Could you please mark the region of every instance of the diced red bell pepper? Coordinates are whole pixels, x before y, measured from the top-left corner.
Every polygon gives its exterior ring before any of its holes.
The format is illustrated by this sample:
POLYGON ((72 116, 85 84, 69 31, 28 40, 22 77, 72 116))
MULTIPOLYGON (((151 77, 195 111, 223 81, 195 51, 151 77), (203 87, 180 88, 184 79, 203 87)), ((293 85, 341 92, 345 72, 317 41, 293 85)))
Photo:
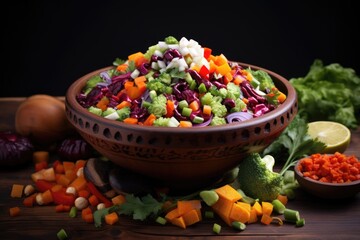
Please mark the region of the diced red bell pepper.
POLYGON ((52 192, 53 199, 54 203, 58 204, 62 204, 70 206, 74 205, 75 197, 73 194, 67 194, 65 188, 64 189, 54 192, 52 192))
POLYGON ((200 68, 199 73, 199 75, 203 78, 208 80, 209 78, 209 72, 210 72, 208 68, 204 65, 200 68))
POLYGON ((100 192, 97 188, 92 182, 88 182, 88 188, 91 193, 97 197, 100 201, 100 202, 104 203, 106 207, 109 207, 113 205, 111 201, 100 192))
POLYGON ((36 181, 35 184, 36 187, 39 192, 44 192, 48 190, 52 190, 50 189, 55 185, 53 184, 55 183, 51 182, 41 179, 40 179, 36 181))

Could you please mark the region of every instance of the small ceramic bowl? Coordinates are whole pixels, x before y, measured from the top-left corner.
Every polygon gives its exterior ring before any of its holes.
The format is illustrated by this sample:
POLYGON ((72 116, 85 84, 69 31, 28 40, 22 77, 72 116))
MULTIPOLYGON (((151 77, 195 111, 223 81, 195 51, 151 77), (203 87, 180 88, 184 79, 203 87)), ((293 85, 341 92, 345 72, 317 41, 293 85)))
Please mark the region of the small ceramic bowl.
POLYGON ((294 168, 296 178, 301 187, 302 188, 309 193, 315 196, 326 199, 341 199, 353 197, 360 192, 360 180, 355 181, 348 183, 327 183, 315 180, 308 177, 304 177, 302 172, 299 170, 299 166, 301 159, 300 159, 294 168))

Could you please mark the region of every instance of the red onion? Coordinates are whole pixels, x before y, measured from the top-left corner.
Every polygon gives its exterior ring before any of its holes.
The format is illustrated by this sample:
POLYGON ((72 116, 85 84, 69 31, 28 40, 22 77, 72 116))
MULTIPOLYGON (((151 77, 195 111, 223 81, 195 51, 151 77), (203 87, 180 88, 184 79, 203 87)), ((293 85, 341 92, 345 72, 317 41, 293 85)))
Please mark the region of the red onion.
POLYGON ((247 112, 236 112, 232 113, 226 116, 226 121, 227 119, 228 123, 237 122, 239 122, 251 119, 252 117, 253 119, 253 115, 251 113, 247 112))
POLYGON ((33 145, 29 138, 12 131, 2 131, 0 134, 0 166, 12 167, 16 167, 31 162, 34 149, 33 145))

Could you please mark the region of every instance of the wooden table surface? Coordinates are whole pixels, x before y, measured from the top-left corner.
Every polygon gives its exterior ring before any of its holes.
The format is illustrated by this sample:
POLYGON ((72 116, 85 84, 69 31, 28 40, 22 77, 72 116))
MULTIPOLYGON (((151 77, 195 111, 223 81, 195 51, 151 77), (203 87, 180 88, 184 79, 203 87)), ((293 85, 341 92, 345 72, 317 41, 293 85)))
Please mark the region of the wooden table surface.
MULTIPOLYGON (((34 170, 33 166, 15 170, 0 169, 0 239, 57 239, 56 233, 61 229, 65 229, 71 239, 202 239, 238 239, 242 238, 265 239, 360 239, 360 193, 351 199, 331 201, 314 197, 305 192, 301 188, 297 190, 296 198, 288 203, 287 207, 300 211, 301 216, 307 221, 304 227, 298 228, 291 224, 286 223, 281 226, 274 225, 248 224, 246 230, 242 232, 238 232, 228 226, 218 218, 211 220, 204 220, 184 230, 172 225, 163 226, 152 222, 135 221, 125 216, 120 216, 120 222, 114 225, 104 225, 98 229, 92 224, 85 223, 80 217, 70 218, 67 213, 56 213, 53 206, 39 206, 28 208, 22 206, 22 199, 10 197, 11 188, 14 183, 27 185, 31 183, 30 175, 34 170), (21 215, 16 217, 9 217, 9 207, 21 206, 21 215), (217 235, 212 232, 212 226, 214 222, 222 224, 221 234, 217 235)), ((14 129, 14 119, 16 108, 25 98, 0 98, 0 130, 14 129)), ((352 137, 350 145, 346 152, 360 157, 360 128, 352 131, 352 137)))

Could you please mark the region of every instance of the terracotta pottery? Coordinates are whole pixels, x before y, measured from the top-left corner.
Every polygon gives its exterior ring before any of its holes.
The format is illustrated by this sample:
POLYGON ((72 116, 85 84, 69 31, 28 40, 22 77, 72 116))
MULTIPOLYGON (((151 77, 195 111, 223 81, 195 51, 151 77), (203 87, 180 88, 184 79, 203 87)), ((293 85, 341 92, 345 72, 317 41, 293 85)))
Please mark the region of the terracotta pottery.
POLYGON ((296 92, 287 79, 269 70, 249 64, 238 63, 244 67, 250 67, 256 70, 260 69, 269 73, 278 89, 287 95, 286 101, 276 109, 260 117, 238 123, 234 123, 218 126, 210 126, 199 128, 179 128, 144 126, 129 124, 103 118, 89 112, 77 102, 76 97, 90 77, 111 68, 111 66, 91 72, 75 81, 68 89, 66 95, 66 113, 69 120, 85 140, 91 144, 98 152, 120 166, 159 180, 174 188, 183 189, 194 189, 204 186, 217 180, 225 173, 237 166, 248 153, 261 151, 277 138, 293 119, 297 113, 298 109, 296 92))

